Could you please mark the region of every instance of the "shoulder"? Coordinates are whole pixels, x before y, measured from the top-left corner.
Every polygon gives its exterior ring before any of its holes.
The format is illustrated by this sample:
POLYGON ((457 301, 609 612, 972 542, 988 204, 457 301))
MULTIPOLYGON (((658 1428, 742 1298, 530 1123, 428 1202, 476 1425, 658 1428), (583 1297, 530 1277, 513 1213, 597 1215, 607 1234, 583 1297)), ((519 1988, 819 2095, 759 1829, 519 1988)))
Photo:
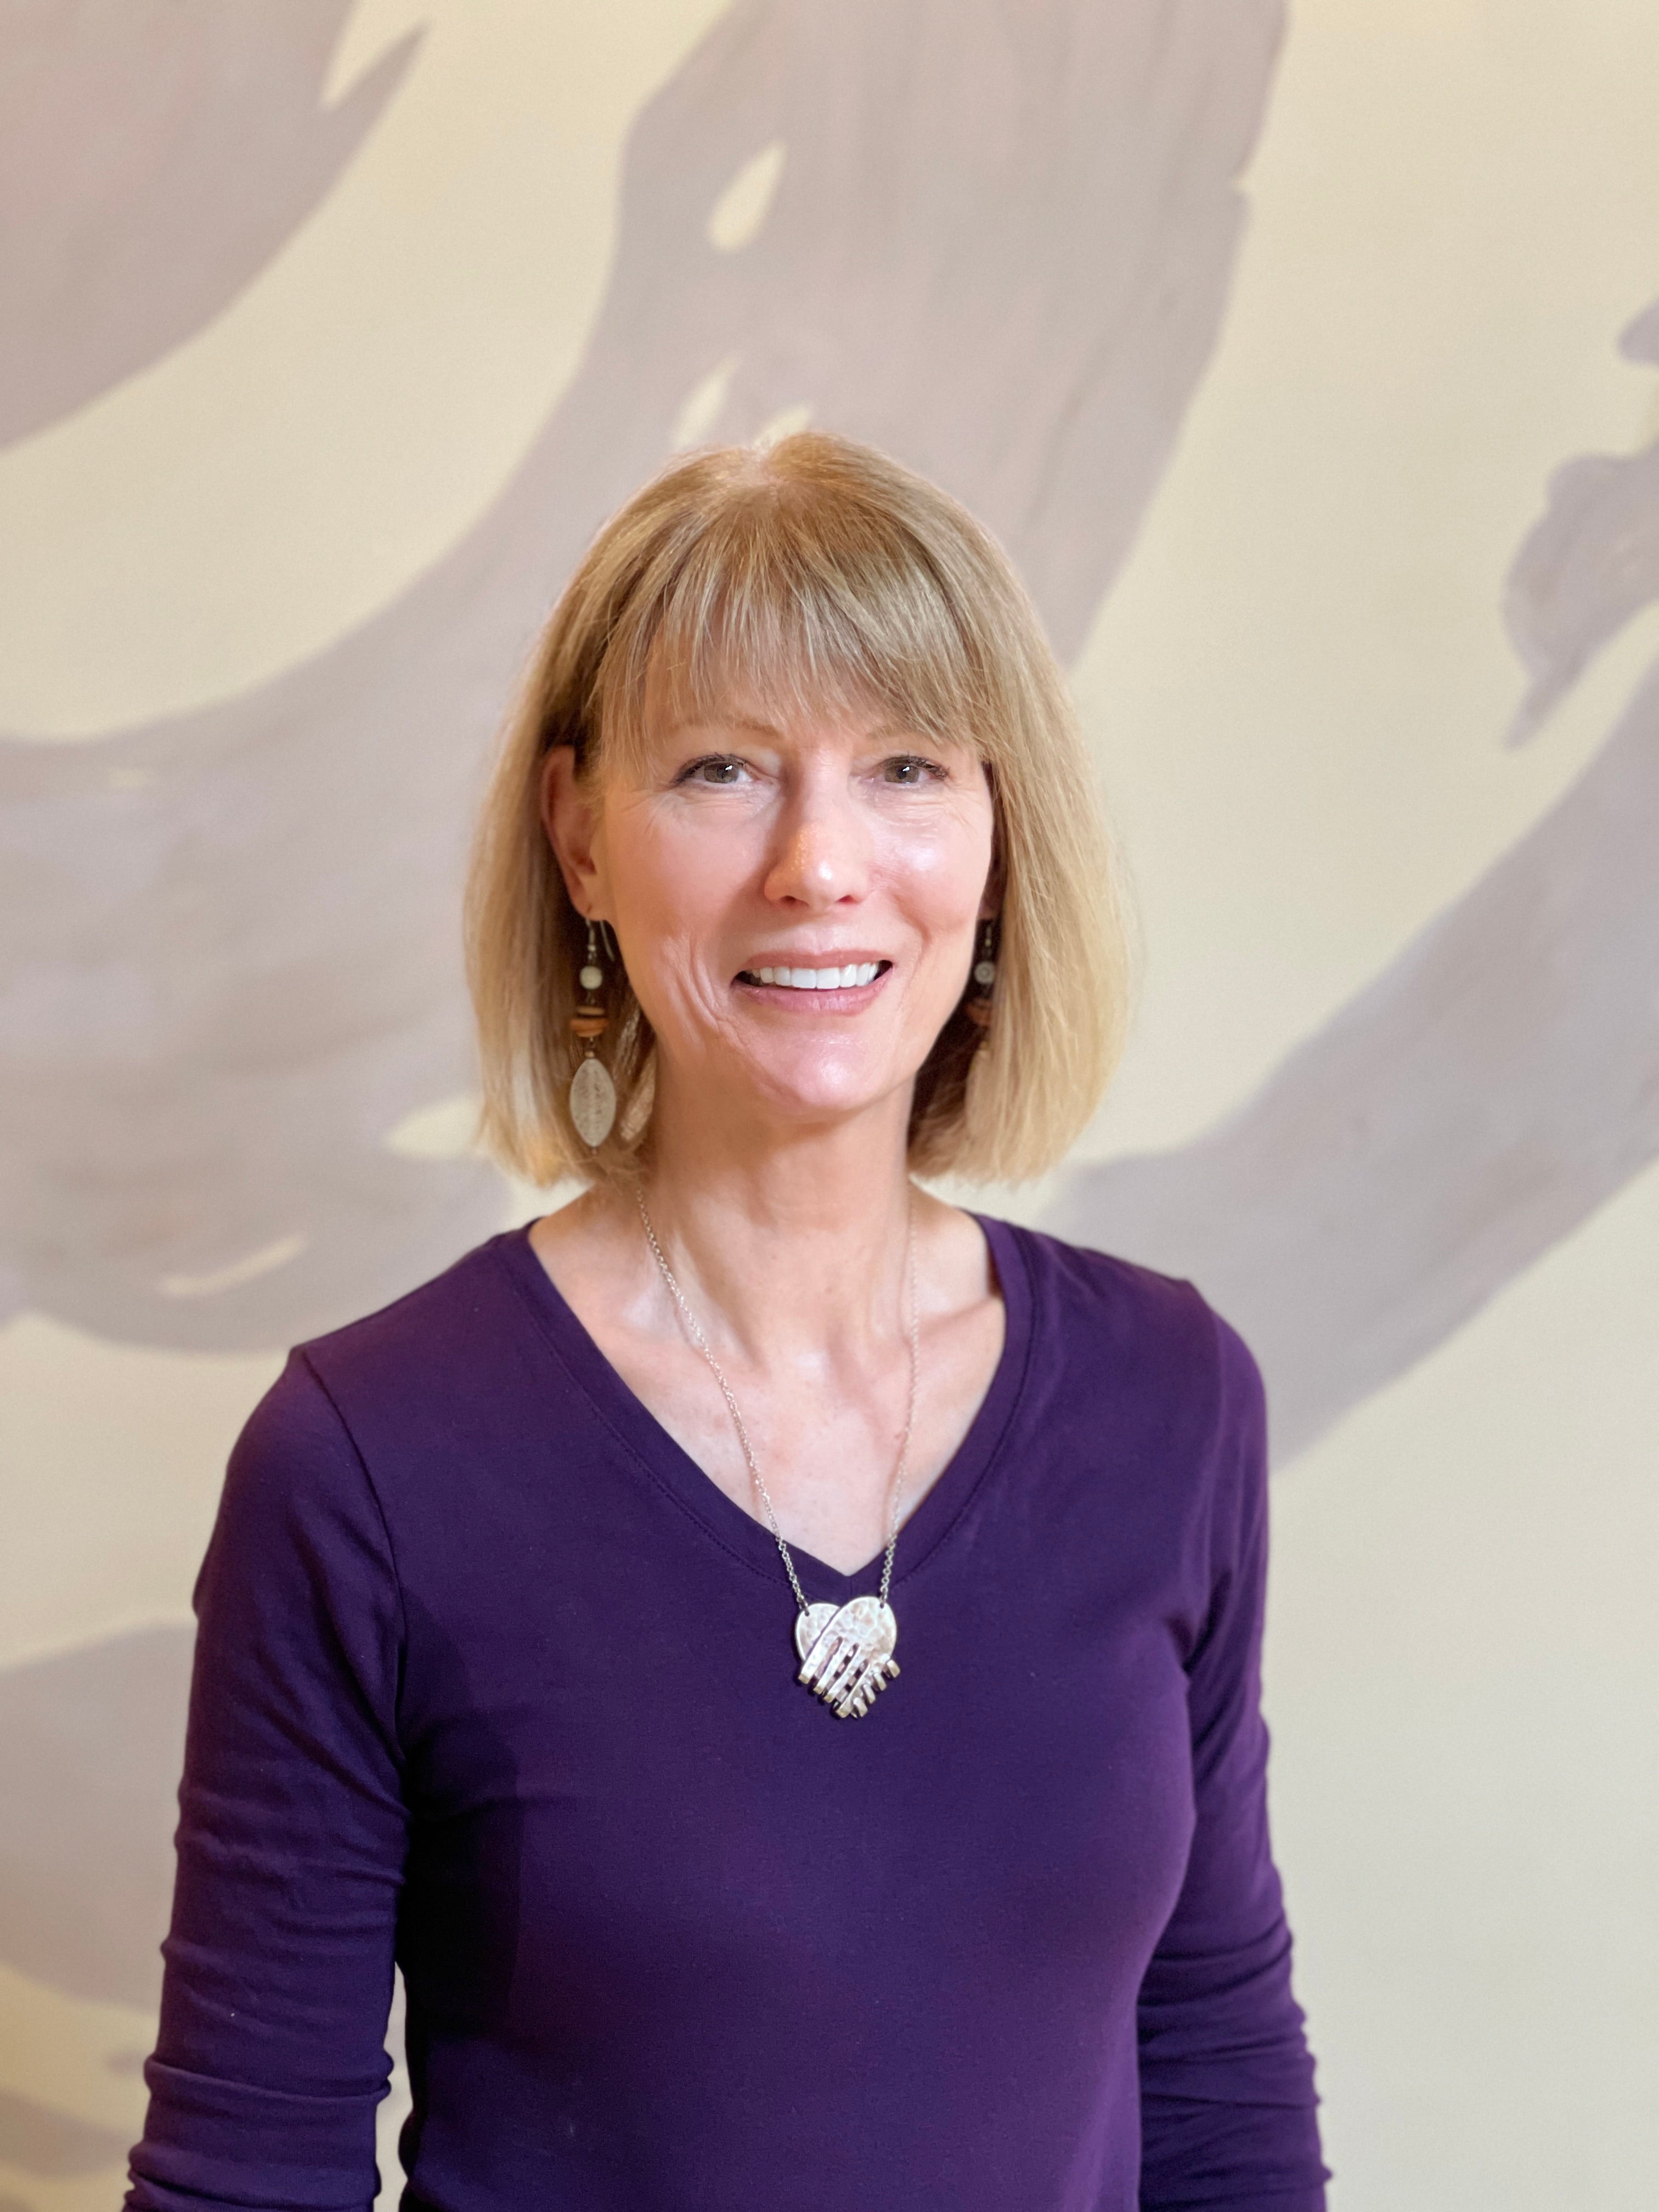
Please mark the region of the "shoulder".
POLYGON ((470 1395, 483 1387, 525 1329, 529 1312, 517 1280, 528 1249, 522 1231, 508 1231, 490 1237, 462 1255, 441 1273, 368 1314, 295 1346, 289 1368, 304 1370, 350 1425, 351 1410, 365 1403, 398 1404, 411 1408, 438 1407, 460 1389, 470 1395))
POLYGON ((504 1364, 525 1358, 523 1340, 531 1334, 528 1310, 502 1248, 524 1240, 510 1231, 471 1249, 441 1273, 376 1310, 294 1346, 283 1370, 246 1421, 231 1456, 227 1488, 250 1498, 269 1488, 295 1505, 309 1493, 338 1496, 376 1475, 389 1443, 394 1460, 411 1439, 433 1437, 501 1389, 504 1364))
POLYGON ((1191 1281, 1044 1232, 997 1220, 986 1224, 1000 1265, 1014 1261, 1030 1298, 1032 1356, 1043 1365, 1062 1364, 1072 1389, 1122 1405, 1132 1400, 1142 1426, 1206 1460, 1239 1444, 1259 1449, 1265 1418, 1261 1370, 1243 1339, 1191 1281))
POLYGON ((1254 1358, 1238 1334, 1191 1282, 1100 1250, 1070 1243, 1054 1235, 1000 1220, 987 1223, 994 1250, 1016 1252, 1029 1283, 1035 1319, 1098 1350, 1113 1344, 1186 1375, 1207 1374, 1217 1379, 1256 1373, 1254 1358))

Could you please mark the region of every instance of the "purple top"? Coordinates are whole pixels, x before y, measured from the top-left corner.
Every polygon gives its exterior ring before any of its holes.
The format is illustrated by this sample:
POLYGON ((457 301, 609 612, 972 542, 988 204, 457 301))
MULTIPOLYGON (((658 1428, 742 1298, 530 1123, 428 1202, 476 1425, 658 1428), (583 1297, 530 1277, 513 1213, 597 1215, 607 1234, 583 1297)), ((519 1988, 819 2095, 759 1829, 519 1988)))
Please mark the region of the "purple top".
MULTIPOLYGON (((966 1440, 901 1531, 893 1589, 902 1673, 862 1719, 840 1720, 794 1679, 793 1603, 772 1537, 708 1480, 632 1395, 545 1276, 523 1229, 495 1237, 396 1304, 298 1349, 238 1441, 196 1599, 200 1622, 161 2023, 130 2207, 366 2208, 375 2192, 373 2138, 394 1952, 405 1973, 414 2112, 402 2139, 410 2206, 444 2212, 1129 2212, 1136 2206, 1319 2212, 1324 2198, 1310 2075, 1267 1826, 1258 1680, 1267 1504, 1262 1393, 1251 1355, 1189 1285, 994 1220, 984 1224, 1006 1303, 1006 1347, 966 1440)), ((875 1586, 795 1553, 809 1599, 840 1601, 875 1586)))

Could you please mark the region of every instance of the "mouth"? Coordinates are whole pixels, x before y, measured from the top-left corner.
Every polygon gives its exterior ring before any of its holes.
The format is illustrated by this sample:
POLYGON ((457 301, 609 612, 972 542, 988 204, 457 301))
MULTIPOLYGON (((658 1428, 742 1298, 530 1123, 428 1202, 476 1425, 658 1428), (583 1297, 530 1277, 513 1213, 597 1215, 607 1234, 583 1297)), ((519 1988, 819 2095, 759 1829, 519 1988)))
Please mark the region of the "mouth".
POLYGON ((763 965, 738 971, 735 984, 781 1003, 848 1005, 862 1003, 890 969, 893 963, 884 958, 836 964, 763 965))

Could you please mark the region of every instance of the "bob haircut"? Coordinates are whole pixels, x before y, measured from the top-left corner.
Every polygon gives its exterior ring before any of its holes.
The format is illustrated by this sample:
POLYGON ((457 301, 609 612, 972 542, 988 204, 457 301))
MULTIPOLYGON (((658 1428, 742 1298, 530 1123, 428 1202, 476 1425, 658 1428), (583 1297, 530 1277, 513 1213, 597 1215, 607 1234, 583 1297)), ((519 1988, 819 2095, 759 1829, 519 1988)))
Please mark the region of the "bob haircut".
POLYGON ((644 760, 654 718, 709 720, 737 699, 783 717, 848 706, 877 708, 916 734, 975 749, 994 794, 997 976, 988 1027, 968 1017, 969 987, 919 1069, 908 1128, 912 1170, 983 1182, 1024 1181, 1054 1164, 1094 1111, 1121 1048, 1130 965, 1118 878, 1065 682, 1032 605, 999 546, 959 504, 885 455, 839 436, 806 430, 770 446, 708 449, 677 459, 604 526, 550 615, 512 713, 477 823, 465 901, 467 969, 477 1022, 483 1085, 479 1138, 504 1167, 538 1186, 573 1173, 625 1182, 648 1157, 655 1040, 620 967, 608 969, 604 1054, 618 1092, 616 1128, 596 1152, 574 1130, 566 1097, 581 1048, 569 1032, 588 929, 571 903, 539 815, 544 755, 569 745, 580 781, 603 788, 644 760))

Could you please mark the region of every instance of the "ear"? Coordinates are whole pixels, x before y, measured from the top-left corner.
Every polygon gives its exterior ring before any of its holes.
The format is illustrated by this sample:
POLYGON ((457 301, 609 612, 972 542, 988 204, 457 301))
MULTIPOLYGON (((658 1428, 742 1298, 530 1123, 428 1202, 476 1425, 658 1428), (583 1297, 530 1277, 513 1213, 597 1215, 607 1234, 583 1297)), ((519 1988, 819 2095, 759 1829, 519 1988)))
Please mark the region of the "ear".
POLYGON ((574 750, 567 744, 550 748, 543 763, 540 802, 541 820, 556 856, 572 904, 583 917, 595 921, 603 917, 603 868, 596 849, 600 825, 598 799, 578 783, 574 750))
POLYGON ((984 770, 993 799, 993 829, 991 857, 978 910, 978 917, 981 921, 994 920, 999 916, 1004 899, 1003 842, 1000 808, 997 802, 995 781, 988 767, 984 770))

